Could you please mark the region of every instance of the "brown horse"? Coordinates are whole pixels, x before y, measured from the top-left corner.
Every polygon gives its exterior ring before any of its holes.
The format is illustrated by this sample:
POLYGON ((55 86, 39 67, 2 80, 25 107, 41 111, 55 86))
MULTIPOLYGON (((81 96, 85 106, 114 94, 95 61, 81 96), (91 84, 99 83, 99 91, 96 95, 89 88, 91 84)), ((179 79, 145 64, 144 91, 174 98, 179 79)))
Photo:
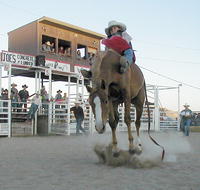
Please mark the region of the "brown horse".
POLYGON ((129 148, 130 153, 141 153, 142 149, 139 137, 140 135, 139 131, 140 127, 140 120, 143 110, 143 106, 145 98, 145 84, 143 75, 140 69, 136 64, 132 64, 128 70, 123 74, 119 74, 119 69, 120 55, 113 50, 110 49, 106 51, 98 53, 90 71, 82 70, 82 75, 87 78, 91 78, 92 82, 92 87, 88 86, 87 85, 87 89, 90 94, 89 98, 89 102, 92 108, 95 118, 95 127, 98 133, 103 133, 108 119, 112 132, 112 147, 113 155, 117 155, 119 151, 117 147, 116 128, 119 120, 119 116, 118 109, 119 104, 124 103, 125 107, 125 113, 124 120, 128 128, 128 132, 129 148), (137 134, 137 141, 138 142, 134 143, 132 134, 131 129, 131 123, 130 110, 131 104, 134 104, 136 111, 136 120, 135 122, 137 134))

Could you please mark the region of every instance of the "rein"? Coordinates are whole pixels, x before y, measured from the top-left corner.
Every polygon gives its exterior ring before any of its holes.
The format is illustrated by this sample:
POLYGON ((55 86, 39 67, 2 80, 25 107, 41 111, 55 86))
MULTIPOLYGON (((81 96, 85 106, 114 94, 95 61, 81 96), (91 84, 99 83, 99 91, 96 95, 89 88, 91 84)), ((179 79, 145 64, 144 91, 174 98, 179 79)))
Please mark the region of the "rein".
POLYGON ((163 146, 162 146, 158 143, 157 142, 150 134, 150 110, 148 102, 147 93, 146 88, 146 84, 144 80, 145 95, 147 104, 148 118, 148 134, 150 139, 158 146, 162 148, 162 155, 161 159, 163 160, 165 155, 165 150, 163 146))

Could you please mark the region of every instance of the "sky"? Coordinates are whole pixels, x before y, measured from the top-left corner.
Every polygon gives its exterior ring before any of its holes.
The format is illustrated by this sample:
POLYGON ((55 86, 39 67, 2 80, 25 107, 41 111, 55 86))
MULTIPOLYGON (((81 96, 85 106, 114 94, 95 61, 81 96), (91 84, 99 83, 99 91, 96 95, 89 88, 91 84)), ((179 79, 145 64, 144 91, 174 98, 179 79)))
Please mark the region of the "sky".
MULTIPOLYGON (((52 1, 42 0, 44 1, 6 0, 0 0, 0 51, 8 49, 7 33, 23 25, 33 21, 43 16, 49 17, 94 31, 100 33, 104 34, 104 30, 107 26, 109 21, 116 20, 124 23, 127 27, 127 31, 133 38, 132 42, 133 47, 136 51, 136 63, 141 69, 145 77, 146 83, 159 86, 176 87, 181 83, 180 92, 180 100, 181 110, 183 104, 188 103, 193 111, 200 110, 200 74, 200 20, 200 0, 169 0, 165 1, 157 0, 126 0, 122 1, 110 0, 103 0, 99 1, 95 0, 75 0, 71 1, 67 0, 52 1)), ((169 109, 178 110, 178 89, 159 90, 159 96, 161 105, 169 109)), ((53 85, 53 92, 57 91, 58 85, 53 85)), ((15 79, 20 85, 24 82, 17 78, 15 79)))

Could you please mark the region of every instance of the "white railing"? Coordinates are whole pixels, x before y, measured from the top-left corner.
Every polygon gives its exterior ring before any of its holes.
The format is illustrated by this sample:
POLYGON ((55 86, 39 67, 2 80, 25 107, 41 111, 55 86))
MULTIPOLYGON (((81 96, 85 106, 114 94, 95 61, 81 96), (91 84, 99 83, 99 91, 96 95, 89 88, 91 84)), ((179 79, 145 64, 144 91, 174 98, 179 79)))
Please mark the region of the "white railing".
POLYGON ((6 136, 11 137, 11 101, 9 100, 0 100, 0 136, 6 136))
MULTIPOLYGON (((48 114, 49 120, 49 133, 64 134, 70 135, 71 134, 76 132, 76 121, 74 116, 72 112, 70 112, 70 108, 74 106, 74 101, 70 102, 68 100, 67 104, 66 102, 50 102, 49 105, 49 110, 48 114)), ((84 103, 81 105, 84 111, 84 120, 82 126, 83 126, 85 130, 91 131, 91 119, 92 115, 90 106, 88 104, 84 103)))
POLYGON ((173 128, 178 129, 178 123, 179 125, 178 118, 174 116, 173 115, 177 115, 177 112, 173 111, 167 111, 167 113, 164 111, 160 111, 160 128, 163 129, 173 128), (172 115, 173 116, 170 116, 168 115, 172 115))
MULTIPOLYGON (((72 112, 69 111, 72 106, 74 106, 75 99, 71 99, 70 101, 66 102, 55 102, 43 103, 39 108, 35 115, 35 121, 29 122, 29 128, 31 128, 31 134, 36 136, 37 132, 37 123, 38 115, 46 115, 48 118, 48 134, 52 133, 63 134, 69 135, 76 132, 76 121, 72 112)), ((27 108, 20 107, 16 107, 12 108, 10 100, 0 100, 0 135, 4 135, 11 136, 11 117, 12 119, 12 126, 15 126, 15 120, 23 120, 21 122, 22 126, 24 120, 24 131, 27 126, 26 122, 27 116, 30 106, 30 102, 27 102, 28 105, 27 108)), ((84 128, 90 132, 90 133, 94 133, 96 131, 94 127, 94 117, 91 108, 88 103, 83 102, 81 105, 84 111, 85 118, 83 124, 84 128)), ((177 128, 178 121, 172 117, 166 116, 161 110, 160 112, 159 129, 177 128)), ((124 121, 124 106, 122 105, 118 108, 119 114, 119 123, 117 129, 119 131, 126 131, 127 127, 124 121)), ((144 108, 141 120, 141 130, 148 130, 148 119, 147 108, 144 108)), ((150 108, 151 124, 151 130, 156 130, 155 125, 155 113, 154 108, 150 108)), ((132 122, 133 130, 135 130, 135 126, 136 112, 134 107, 131 107, 131 118, 132 122)), ((108 132, 111 127, 107 127, 108 132)), ((18 103, 21 104, 22 102, 18 103)))

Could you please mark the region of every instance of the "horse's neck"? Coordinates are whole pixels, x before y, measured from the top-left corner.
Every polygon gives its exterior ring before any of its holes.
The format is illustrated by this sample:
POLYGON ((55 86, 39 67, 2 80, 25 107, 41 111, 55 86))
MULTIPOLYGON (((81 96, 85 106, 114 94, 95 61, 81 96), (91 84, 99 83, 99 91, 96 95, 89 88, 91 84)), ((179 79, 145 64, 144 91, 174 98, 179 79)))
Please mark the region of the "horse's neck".
MULTIPOLYGON (((112 49, 109 49, 103 52, 98 52, 98 57, 95 63, 93 64, 91 69, 93 77, 92 76, 94 84, 95 83, 98 83, 99 80, 103 78, 102 77, 106 80, 107 76, 109 79, 110 77, 108 73, 112 70, 113 65, 109 63, 109 61, 102 61, 104 57, 108 55, 109 54, 113 54, 113 57, 118 57, 121 55, 116 52, 116 51, 112 49)), ((117 60, 116 63, 118 64, 117 60)), ((112 55, 109 56, 112 57, 112 55)), ((109 58, 107 59, 109 60, 109 58)))

